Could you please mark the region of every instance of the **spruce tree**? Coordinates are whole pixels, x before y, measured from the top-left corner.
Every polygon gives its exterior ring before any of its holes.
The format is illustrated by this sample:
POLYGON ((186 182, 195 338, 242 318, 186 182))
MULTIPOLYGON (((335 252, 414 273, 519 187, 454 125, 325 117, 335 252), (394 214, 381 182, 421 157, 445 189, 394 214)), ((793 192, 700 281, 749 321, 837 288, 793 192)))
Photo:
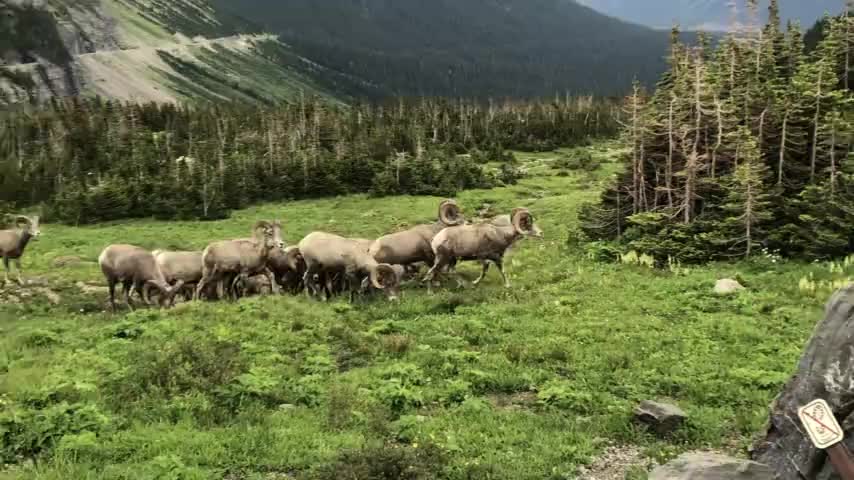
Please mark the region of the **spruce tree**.
POLYGON ((746 127, 740 127, 736 135, 736 140, 740 154, 740 161, 731 178, 731 185, 722 207, 727 215, 724 221, 727 229, 732 233, 728 240, 734 253, 749 257, 762 236, 762 225, 772 218, 769 197, 764 183, 767 176, 767 168, 761 160, 757 141, 746 127))

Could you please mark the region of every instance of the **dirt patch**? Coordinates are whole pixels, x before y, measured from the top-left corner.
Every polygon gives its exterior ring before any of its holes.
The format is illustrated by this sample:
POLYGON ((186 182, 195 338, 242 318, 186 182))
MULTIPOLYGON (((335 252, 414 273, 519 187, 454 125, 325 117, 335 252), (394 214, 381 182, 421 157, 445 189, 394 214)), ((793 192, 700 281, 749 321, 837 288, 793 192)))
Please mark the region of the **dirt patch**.
POLYGON ((518 392, 511 394, 500 394, 488 395, 487 400, 496 408, 506 410, 519 410, 532 407, 537 401, 536 393, 530 392, 518 392))
POLYGON ((78 265, 84 262, 80 257, 74 256, 61 256, 56 258, 52 262, 53 267, 58 268, 63 268, 78 265))
POLYGON ((103 294, 105 295, 109 292, 108 287, 101 285, 94 285, 87 283, 81 282, 77 282, 76 285, 83 293, 88 294, 98 295, 103 294))
POLYGON ((62 300, 61 296, 52 290, 48 288, 38 288, 36 291, 45 296, 51 304, 55 305, 59 305, 62 300))
POLYGON ((586 467, 580 467, 578 473, 579 479, 592 480, 624 480, 629 470, 634 467, 640 467, 646 469, 647 465, 640 449, 636 446, 622 445, 612 445, 607 448, 599 458, 592 464, 586 467))

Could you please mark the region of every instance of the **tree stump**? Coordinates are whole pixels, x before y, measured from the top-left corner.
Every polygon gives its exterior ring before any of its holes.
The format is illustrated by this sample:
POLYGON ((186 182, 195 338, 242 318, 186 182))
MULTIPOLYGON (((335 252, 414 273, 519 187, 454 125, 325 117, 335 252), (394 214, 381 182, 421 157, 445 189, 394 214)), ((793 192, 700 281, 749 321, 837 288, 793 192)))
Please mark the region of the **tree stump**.
POLYGON ((797 371, 772 404, 768 430, 765 437, 756 444, 752 453, 754 459, 771 467, 781 480, 797 480, 808 479, 825 480, 837 478, 825 451, 816 449, 806 434, 797 413, 798 408, 817 398, 826 400, 846 433, 844 442, 850 449, 854 447, 854 436, 850 433, 854 424, 854 283, 835 294, 827 304, 824 318, 816 328, 798 365, 797 371))

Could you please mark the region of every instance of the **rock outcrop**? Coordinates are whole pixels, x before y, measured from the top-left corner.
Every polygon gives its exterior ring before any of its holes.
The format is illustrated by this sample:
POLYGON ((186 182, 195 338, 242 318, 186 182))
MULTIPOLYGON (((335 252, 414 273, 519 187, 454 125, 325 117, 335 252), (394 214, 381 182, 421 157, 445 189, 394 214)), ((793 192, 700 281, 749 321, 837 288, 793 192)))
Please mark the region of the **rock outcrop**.
POLYGON ((654 469, 649 476, 649 480, 774 480, 774 473, 772 469, 765 465, 756 462, 734 458, 714 453, 695 452, 685 454, 667 464, 654 469))
POLYGON ((677 429, 683 424, 686 417, 685 413, 678 407, 674 405, 652 401, 644 401, 635 409, 634 416, 634 420, 638 423, 648 426, 651 430, 660 435, 668 435, 677 429))
POLYGON ((781 480, 800 480, 804 478, 822 480, 836 478, 825 452, 814 448, 806 434, 797 414, 798 408, 817 398, 826 400, 839 422, 847 433, 844 440, 849 448, 854 448, 854 438, 850 433, 854 423, 854 283, 834 295, 827 305, 824 318, 817 326, 798 365, 797 371, 774 402, 772 406, 767 434, 756 445, 753 452, 753 458, 772 467, 781 480))
POLYGON ((739 292, 745 290, 745 287, 736 280, 730 279, 723 279, 717 281, 713 291, 718 295, 731 295, 739 292))

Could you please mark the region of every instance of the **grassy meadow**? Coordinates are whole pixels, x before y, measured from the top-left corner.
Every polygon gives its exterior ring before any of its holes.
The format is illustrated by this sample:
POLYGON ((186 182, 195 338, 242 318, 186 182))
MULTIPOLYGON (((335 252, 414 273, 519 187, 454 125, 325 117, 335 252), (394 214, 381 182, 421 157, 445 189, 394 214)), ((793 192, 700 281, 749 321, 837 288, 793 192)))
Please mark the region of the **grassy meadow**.
MULTIPOLYGON (((507 266, 513 288, 505 291, 494 268, 480 288, 438 290, 432 297, 417 285, 406 289, 400 305, 379 300, 350 304, 343 298, 326 304, 289 296, 246 299, 236 303, 189 303, 167 311, 147 309, 113 315, 104 311, 107 296, 96 260, 103 246, 120 241, 153 248, 200 249, 212 240, 245 236, 256 219, 280 219, 289 244, 315 229, 368 238, 435 218, 438 198, 406 197, 374 199, 358 196, 260 206, 235 213, 230 219, 212 223, 135 221, 76 228, 47 224, 24 260, 26 276, 47 282, 47 286, 7 287, 0 294, 0 459, 0 479, 361 479, 384 478, 512 479, 577 478, 611 445, 635 445, 642 454, 627 477, 644 478, 644 468, 686 450, 711 448, 741 455, 764 426, 768 405, 791 372, 831 290, 830 281, 845 278, 847 265, 786 263, 769 255, 746 262, 656 270, 630 262, 595 260, 589 247, 573 241, 578 206, 595 199, 603 182, 618 169, 611 144, 589 147, 602 164, 596 171, 554 169, 554 163, 569 152, 518 154, 529 174, 517 185, 486 191, 464 191, 456 198, 470 218, 487 203, 499 214, 521 205, 530 208, 547 237, 543 241, 525 240, 512 249, 507 266), (689 414, 687 424, 671 438, 660 440, 630 424, 632 409, 645 398, 675 402, 689 414), (749 290, 734 297, 717 297, 712 291, 716 279, 739 275, 749 290), (58 266, 57 257, 78 256, 83 263, 58 266)), ((460 270, 473 279, 480 266, 467 264, 460 270)))

